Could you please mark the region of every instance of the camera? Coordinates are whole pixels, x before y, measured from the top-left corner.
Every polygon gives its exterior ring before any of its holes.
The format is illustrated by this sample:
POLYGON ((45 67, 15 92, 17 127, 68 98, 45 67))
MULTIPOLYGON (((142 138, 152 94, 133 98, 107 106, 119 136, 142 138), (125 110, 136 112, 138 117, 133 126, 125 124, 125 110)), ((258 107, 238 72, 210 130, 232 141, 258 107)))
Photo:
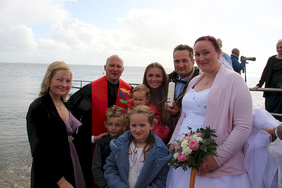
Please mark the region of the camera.
POLYGON ((245 57, 246 59, 247 60, 252 61, 256 61, 256 57, 250 57, 241 56, 243 59, 245 57))

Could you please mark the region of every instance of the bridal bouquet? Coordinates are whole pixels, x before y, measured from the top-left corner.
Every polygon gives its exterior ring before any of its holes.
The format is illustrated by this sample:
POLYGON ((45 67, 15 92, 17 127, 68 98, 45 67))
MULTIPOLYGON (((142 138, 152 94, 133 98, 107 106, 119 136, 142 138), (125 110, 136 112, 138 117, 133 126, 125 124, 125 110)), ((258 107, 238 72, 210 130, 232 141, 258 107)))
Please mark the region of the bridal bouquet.
POLYGON ((170 162, 169 161, 169 166, 171 166, 175 168, 182 167, 185 172, 189 166, 191 168, 196 168, 198 171, 199 165, 203 163, 203 158, 204 158, 209 155, 216 156, 217 156, 216 151, 217 144, 215 142, 212 138, 213 137, 217 137, 215 134, 215 130, 211 130, 210 127, 206 127, 206 129, 201 128, 196 130, 197 131, 193 132, 191 127, 187 127, 190 131, 190 133, 184 134, 182 136, 177 142, 175 146, 175 148, 172 152, 173 156, 170 162))

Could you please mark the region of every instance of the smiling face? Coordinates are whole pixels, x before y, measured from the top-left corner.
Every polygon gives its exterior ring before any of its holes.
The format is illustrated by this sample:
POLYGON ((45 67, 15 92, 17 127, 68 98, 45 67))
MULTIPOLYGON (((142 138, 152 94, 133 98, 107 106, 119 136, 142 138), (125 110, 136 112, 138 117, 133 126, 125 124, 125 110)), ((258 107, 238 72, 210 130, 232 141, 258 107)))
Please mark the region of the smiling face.
POLYGON ((70 91, 71 87, 71 75, 70 71, 64 70, 57 70, 52 78, 51 77, 50 83, 50 87, 49 91, 50 95, 54 96, 59 97, 65 96, 70 91))
POLYGON ((146 75, 146 79, 149 87, 151 87, 153 89, 159 88, 162 84, 163 80, 163 72, 160 68, 156 67, 153 67, 149 69, 148 70, 146 75))
POLYGON ((174 66, 175 72, 181 77, 179 78, 184 78, 186 77, 192 72, 194 64, 194 60, 190 57, 190 52, 187 50, 178 50, 173 53, 174 62, 174 66))
POLYGON ((124 69, 122 60, 117 56, 115 55, 110 57, 107 60, 106 65, 104 65, 104 69, 106 72, 106 76, 108 81, 113 84, 117 84, 119 79, 122 74, 124 69))
POLYGON ((206 40, 201 40, 203 41, 199 41, 194 45, 195 55, 195 59, 198 66, 203 72, 212 72, 216 70, 220 67, 219 60, 219 59, 221 52, 220 50, 216 52, 215 48, 214 47, 210 41, 206 40))
POLYGON ((131 114, 130 121, 130 129, 131 133, 134 138, 134 139, 138 144, 142 144, 146 143, 146 140, 149 134, 151 129, 153 128, 153 124, 150 124, 148 120, 148 115, 141 113, 137 113, 132 115, 131 114))
POLYGON ((124 131, 126 126, 124 122, 124 118, 122 117, 109 117, 105 123, 105 126, 108 132, 108 133, 112 139, 116 139, 117 138, 122 134, 123 134, 124 131))

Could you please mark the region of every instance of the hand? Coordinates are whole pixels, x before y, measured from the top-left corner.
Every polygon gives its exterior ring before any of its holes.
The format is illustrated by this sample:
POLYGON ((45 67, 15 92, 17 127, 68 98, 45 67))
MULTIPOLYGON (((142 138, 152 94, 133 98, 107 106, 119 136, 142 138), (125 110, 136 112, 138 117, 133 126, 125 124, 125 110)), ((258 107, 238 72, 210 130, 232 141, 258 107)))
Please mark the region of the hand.
POLYGON ((174 149, 175 148, 174 144, 170 144, 169 146, 169 150, 172 152, 174 149))
POLYGON ((98 140, 99 140, 104 136, 108 134, 108 132, 104 132, 106 133, 103 133, 99 135, 94 137, 95 144, 98 140))
POLYGON ((270 134, 272 138, 272 142, 276 140, 277 138, 275 134, 275 128, 267 128, 263 130, 270 134))
POLYGON ((180 109, 176 104, 174 100, 173 102, 173 106, 171 107, 167 104, 169 103, 165 103, 165 108, 167 112, 171 115, 175 116, 179 113, 180 109))
POLYGON ((207 156, 207 157, 203 159, 203 163, 200 167, 199 169, 200 169, 201 174, 205 174, 207 172, 215 170, 218 166, 218 165, 213 157, 214 156, 210 156, 211 155, 207 156))
POLYGON ((260 88, 259 86, 254 86, 256 87, 252 87, 254 88, 252 89, 256 91, 259 87, 260 88))
POLYGON ((59 187, 60 188, 74 188, 63 176, 57 183, 57 184, 59 187))

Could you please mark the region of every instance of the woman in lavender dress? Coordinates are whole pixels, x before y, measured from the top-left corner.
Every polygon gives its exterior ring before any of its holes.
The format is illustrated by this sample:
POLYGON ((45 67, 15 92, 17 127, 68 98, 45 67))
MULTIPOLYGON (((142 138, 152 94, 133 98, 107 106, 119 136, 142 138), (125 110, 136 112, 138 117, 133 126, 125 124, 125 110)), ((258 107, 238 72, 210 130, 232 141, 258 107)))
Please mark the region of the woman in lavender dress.
POLYGON ((70 111, 66 102, 66 97, 71 88, 72 78, 72 73, 69 67, 65 62, 57 61, 50 64, 43 80, 39 97, 30 104, 26 119, 27 121, 27 127, 28 137, 31 149, 31 153, 33 158, 31 173, 31 187, 50 188, 56 187, 73 188, 85 188, 85 183, 75 148, 72 142, 75 137, 76 131, 81 124, 78 120, 74 118, 70 111))

